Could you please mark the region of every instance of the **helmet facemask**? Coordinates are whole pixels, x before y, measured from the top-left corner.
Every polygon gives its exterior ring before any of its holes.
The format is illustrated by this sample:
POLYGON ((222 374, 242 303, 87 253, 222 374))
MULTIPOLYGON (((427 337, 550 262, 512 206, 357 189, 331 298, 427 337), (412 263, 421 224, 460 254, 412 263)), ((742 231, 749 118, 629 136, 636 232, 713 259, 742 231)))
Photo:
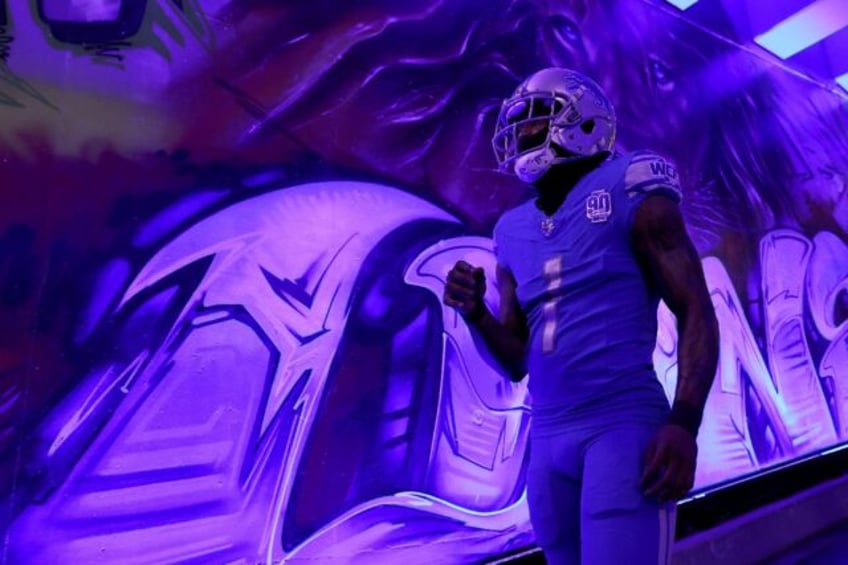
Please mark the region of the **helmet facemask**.
POLYGON ((514 95, 502 104, 492 144, 502 172, 513 172, 524 182, 535 182, 555 164, 573 162, 611 149, 614 141, 615 121, 612 106, 598 86, 583 75, 563 69, 546 69, 532 76, 519 87, 514 95), (539 88, 539 82, 546 88, 539 88))

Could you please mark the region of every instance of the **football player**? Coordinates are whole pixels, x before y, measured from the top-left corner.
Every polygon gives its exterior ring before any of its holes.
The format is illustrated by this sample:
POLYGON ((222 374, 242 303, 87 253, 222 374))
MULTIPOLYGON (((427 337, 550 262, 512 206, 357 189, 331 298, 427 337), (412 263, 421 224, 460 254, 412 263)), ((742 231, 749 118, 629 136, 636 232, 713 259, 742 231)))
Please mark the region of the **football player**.
POLYGON ((497 319, 483 301, 486 284, 483 270, 460 260, 449 273, 443 301, 460 312, 515 381, 528 375, 532 404, 530 456, 527 480, 529 510, 536 538, 550 563, 629 564, 668 563, 674 538, 675 503, 693 487, 697 450, 696 437, 717 364, 718 330, 700 259, 688 235, 680 212, 681 186, 674 163, 650 151, 614 152, 616 121, 612 105, 600 87, 588 77, 568 69, 548 68, 531 75, 502 105, 492 143, 501 168, 535 187, 536 197, 503 214, 494 229, 500 306, 497 319), (656 344, 658 300, 664 300, 676 317, 678 326, 678 382, 671 407, 653 369, 652 354, 656 344))

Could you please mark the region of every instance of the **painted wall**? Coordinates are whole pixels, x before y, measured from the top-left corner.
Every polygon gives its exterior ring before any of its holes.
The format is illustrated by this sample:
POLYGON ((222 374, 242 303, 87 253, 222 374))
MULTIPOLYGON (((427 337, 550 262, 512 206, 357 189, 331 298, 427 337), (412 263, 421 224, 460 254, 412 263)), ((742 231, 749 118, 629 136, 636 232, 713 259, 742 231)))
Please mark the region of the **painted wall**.
MULTIPOLYGON (((721 326, 721 362, 700 436, 699 489, 848 441, 848 118, 843 100, 679 19, 672 9, 639 0, 585 2, 546 0, 273 1, 269 0, 0 0, 0 489, 4 563, 294 562, 333 557, 353 562, 464 563, 533 543, 523 493, 530 402, 525 384, 511 385, 468 328, 439 302, 445 271, 460 257, 494 270, 490 233, 497 216, 529 195, 513 178, 496 173, 489 141, 499 101, 529 72, 556 63, 595 76, 613 98, 620 120, 620 149, 651 148, 675 160, 685 184, 684 215, 702 258, 721 326)), ((659 377, 670 394, 676 382, 674 319, 664 308, 655 359, 659 377)), ((717 6, 711 26, 732 35, 734 28, 717 6)), ((486 299, 496 310, 499 292, 492 287, 486 299)))

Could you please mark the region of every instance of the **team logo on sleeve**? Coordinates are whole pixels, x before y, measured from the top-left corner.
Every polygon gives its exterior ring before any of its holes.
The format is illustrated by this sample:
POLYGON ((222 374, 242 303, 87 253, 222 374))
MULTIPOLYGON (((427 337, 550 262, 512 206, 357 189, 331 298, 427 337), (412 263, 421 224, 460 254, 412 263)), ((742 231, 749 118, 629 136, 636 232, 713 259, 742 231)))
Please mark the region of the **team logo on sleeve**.
POLYGON ((612 202, 610 192, 603 190, 593 191, 587 198, 586 203, 586 215, 589 220, 594 223, 607 222, 612 213, 612 202))

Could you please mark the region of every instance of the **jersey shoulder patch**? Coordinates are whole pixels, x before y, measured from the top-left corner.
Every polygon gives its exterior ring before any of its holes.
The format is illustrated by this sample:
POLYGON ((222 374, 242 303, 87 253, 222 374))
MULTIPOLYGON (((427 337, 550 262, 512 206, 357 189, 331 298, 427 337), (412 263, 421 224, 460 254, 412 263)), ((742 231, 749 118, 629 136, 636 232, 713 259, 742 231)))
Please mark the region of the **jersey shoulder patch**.
POLYGON ((661 194, 666 194, 678 202, 683 198, 677 169, 670 160, 650 151, 634 152, 625 172, 624 184, 625 192, 630 198, 634 198, 654 193, 661 194))

